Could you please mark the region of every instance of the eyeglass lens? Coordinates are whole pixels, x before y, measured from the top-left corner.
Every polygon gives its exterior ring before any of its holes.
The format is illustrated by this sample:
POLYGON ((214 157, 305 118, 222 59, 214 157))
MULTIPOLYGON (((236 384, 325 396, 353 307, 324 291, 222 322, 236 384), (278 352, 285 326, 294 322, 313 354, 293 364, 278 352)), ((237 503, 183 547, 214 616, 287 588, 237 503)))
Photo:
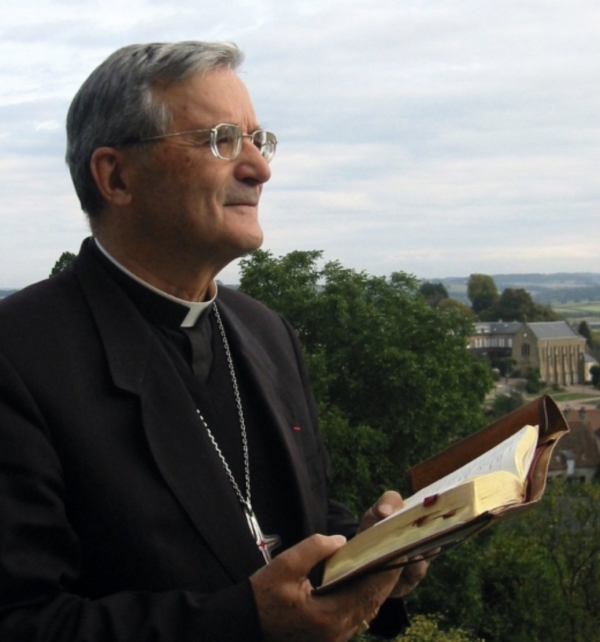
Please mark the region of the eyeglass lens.
POLYGON ((227 124, 220 124, 211 131, 211 142, 214 154, 224 160, 234 160, 240 154, 244 137, 251 136, 253 143, 268 163, 273 158, 276 147, 276 140, 273 134, 262 130, 258 130, 250 135, 243 135, 242 131, 237 125, 227 124))

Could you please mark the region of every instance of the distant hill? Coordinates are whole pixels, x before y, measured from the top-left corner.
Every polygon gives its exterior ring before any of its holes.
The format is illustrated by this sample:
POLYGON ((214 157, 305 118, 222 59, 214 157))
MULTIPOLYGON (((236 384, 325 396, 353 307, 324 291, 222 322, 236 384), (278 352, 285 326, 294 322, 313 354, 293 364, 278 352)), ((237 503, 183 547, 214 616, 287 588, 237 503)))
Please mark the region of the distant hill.
MULTIPOLYGON (((579 273, 563 273, 543 274, 536 273, 520 274, 491 274, 500 292, 507 288, 521 288, 527 290, 535 301, 545 304, 553 302, 561 303, 585 301, 600 301, 600 273, 583 272, 579 273)), ((427 279, 426 281, 443 283, 451 297, 468 303, 467 290, 468 277, 448 277, 433 279, 427 279)))
MULTIPOLYGON (((576 303, 588 301, 595 301, 600 302, 600 273, 583 272, 579 273, 560 272, 549 274, 534 273, 512 274, 494 274, 490 275, 494 280, 500 293, 506 288, 521 288, 527 290, 535 301, 543 304, 554 303, 576 303)), ((468 276, 461 277, 448 277, 425 279, 423 281, 434 283, 443 283, 451 297, 468 304, 467 289, 468 276)), ((16 291, 16 289, 0 289, 0 299, 16 291)), ((237 289, 240 285, 234 284, 225 284, 226 287, 237 289)))

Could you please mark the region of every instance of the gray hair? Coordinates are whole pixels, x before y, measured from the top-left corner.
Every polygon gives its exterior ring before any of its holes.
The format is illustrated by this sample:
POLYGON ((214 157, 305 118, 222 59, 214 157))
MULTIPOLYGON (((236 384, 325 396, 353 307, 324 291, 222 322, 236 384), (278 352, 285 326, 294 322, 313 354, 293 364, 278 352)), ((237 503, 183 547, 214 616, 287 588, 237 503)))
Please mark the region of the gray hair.
POLYGON ((216 68, 238 69, 243 60, 243 53, 233 43, 210 43, 194 41, 175 43, 157 43, 127 46, 116 51, 92 72, 74 97, 67 116, 67 144, 66 159, 81 206, 91 220, 99 216, 104 207, 104 201, 95 183, 90 168, 92 153, 101 146, 117 147, 127 141, 164 134, 172 117, 169 107, 152 92, 154 86, 166 86, 216 68))

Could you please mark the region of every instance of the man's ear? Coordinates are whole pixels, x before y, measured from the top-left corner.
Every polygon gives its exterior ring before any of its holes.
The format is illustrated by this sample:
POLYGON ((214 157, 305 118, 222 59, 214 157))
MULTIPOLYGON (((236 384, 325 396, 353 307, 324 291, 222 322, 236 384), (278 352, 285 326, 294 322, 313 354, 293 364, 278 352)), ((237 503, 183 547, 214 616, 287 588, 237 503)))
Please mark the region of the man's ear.
POLYGON ((120 150, 110 147, 100 147, 95 150, 90 161, 90 169, 98 189, 106 202, 116 206, 126 206, 132 201, 130 179, 131 160, 120 150))

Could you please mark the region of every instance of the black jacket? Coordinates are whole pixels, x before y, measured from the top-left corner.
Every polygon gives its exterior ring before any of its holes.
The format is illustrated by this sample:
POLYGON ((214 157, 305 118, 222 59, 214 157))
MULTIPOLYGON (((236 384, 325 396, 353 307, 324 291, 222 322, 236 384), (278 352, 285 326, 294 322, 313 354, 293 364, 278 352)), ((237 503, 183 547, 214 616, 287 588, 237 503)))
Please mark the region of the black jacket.
MULTIPOLYGON (((199 430, 196 408, 164 348, 135 307, 85 243, 73 266, 63 273, 19 292, 0 303, 0 639, 4 642, 146 642, 260 641, 261 633, 248 577, 263 564, 238 502, 205 431, 199 430)), ((356 525, 341 506, 327 499, 327 458, 318 427, 315 406, 298 342, 288 325, 276 314, 247 296, 222 287, 217 300, 233 352, 253 377, 272 418, 269 427, 290 467, 303 530, 298 539, 317 532, 350 534, 356 525)))

